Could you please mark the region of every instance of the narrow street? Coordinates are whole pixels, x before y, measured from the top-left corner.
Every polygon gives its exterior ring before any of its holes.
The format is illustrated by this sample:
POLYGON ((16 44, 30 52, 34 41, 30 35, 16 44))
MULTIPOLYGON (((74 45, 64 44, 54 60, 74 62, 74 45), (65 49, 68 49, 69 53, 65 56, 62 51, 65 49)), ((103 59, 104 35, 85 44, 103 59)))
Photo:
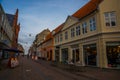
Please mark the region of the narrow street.
POLYGON ((4 70, 1 70, 0 73, 0 80, 91 80, 89 79, 84 77, 78 76, 68 72, 62 70, 51 66, 49 64, 43 63, 45 62, 41 60, 41 62, 39 59, 39 62, 34 61, 30 59, 28 59, 25 57, 20 57, 20 65, 17 67, 13 69, 8 69, 8 68, 4 70))

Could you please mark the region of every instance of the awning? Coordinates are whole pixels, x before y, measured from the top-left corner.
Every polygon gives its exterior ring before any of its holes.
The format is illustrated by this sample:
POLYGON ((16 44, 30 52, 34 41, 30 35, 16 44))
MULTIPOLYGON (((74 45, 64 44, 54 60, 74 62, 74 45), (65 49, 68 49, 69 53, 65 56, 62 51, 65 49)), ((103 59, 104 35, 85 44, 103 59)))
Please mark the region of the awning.
POLYGON ((10 47, 4 43, 0 42, 0 49, 5 49, 10 47))
POLYGON ((18 53, 22 53, 24 52, 17 49, 11 48, 7 48, 9 49, 2 49, 5 51, 14 52, 18 53))

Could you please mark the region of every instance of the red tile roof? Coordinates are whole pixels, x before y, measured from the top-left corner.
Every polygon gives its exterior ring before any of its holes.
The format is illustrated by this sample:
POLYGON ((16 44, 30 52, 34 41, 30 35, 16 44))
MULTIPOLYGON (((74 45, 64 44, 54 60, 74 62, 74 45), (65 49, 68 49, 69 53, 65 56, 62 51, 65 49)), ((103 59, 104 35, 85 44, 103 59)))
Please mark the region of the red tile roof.
POLYGON ((46 37, 45 41, 46 41, 52 38, 52 32, 50 32, 46 37))
MULTIPOLYGON (((92 0, 90 1, 84 6, 74 13, 72 16, 80 19, 81 18, 85 17, 86 16, 92 12, 97 9, 97 8, 101 1, 102 2, 104 0, 92 0)), ((56 29, 52 30, 56 32, 55 33, 54 35, 59 32, 62 28, 64 24, 63 22, 61 25, 59 25, 56 29)))
POLYGON ((61 25, 59 25, 56 29, 52 30, 56 32, 55 33, 54 35, 59 32, 62 28, 64 24, 63 22, 61 25))
POLYGON ((92 12, 97 9, 97 8, 101 1, 102 2, 104 0, 92 0, 90 1, 85 5, 77 11, 71 16, 73 16, 80 19, 81 18, 85 17, 86 16, 92 12))

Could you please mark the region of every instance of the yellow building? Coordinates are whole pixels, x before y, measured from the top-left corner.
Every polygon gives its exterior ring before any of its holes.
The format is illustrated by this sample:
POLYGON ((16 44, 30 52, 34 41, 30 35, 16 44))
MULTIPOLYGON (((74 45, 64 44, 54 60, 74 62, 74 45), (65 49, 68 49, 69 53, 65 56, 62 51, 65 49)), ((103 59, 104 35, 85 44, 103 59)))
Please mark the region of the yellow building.
POLYGON ((62 62, 67 62, 71 61, 76 64, 77 63, 78 63, 84 66, 93 66, 103 68, 119 68, 120 66, 120 14, 120 4, 119 6, 120 0, 90 0, 90 1, 76 12, 70 16, 67 17, 66 21, 62 24, 58 30, 53 30, 54 42, 54 48, 55 46, 54 55, 54 60, 62 62))

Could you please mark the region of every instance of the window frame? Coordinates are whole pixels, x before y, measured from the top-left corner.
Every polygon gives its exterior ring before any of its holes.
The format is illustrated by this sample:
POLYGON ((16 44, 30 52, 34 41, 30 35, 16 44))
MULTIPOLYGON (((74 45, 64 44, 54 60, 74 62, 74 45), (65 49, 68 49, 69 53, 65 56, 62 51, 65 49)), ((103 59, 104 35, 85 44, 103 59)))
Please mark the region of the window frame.
POLYGON ((83 22, 82 25, 82 32, 83 34, 87 33, 87 22, 83 22))
POLYGON ((111 12, 105 12, 104 15, 105 22, 105 26, 110 27, 115 27, 116 25, 116 21, 117 23, 116 18, 117 20, 116 13, 117 12, 113 11, 111 12), (114 13, 114 14, 113 15, 113 13, 114 13))
POLYGON ((81 33, 80 29, 81 31, 80 26, 80 25, 76 27, 76 36, 79 36, 81 33))
POLYGON ((69 39, 68 38, 68 31, 66 31, 65 34, 65 40, 69 39))
POLYGON ((75 28, 71 28, 71 37, 75 37, 75 28))
POLYGON ((90 31, 95 31, 96 29, 96 19, 97 18, 93 17, 92 18, 91 17, 89 21, 90 25, 90 31))

